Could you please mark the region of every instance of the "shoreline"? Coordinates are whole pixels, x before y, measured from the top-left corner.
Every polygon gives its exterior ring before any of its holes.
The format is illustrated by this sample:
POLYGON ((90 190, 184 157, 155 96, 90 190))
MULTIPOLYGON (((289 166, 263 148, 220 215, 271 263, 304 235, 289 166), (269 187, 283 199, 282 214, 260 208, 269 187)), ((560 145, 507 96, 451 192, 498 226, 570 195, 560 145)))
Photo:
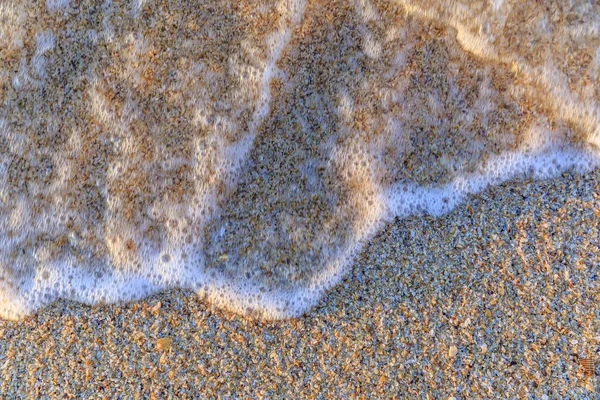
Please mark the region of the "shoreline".
POLYGON ((410 217, 393 221, 365 245, 346 277, 303 317, 279 321, 260 321, 219 310, 191 293, 178 290, 158 294, 137 302, 92 307, 60 300, 21 322, 0 321, 0 392, 5 396, 60 396, 67 392, 77 396, 139 397, 186 398, 218 396, 283 397, 290 395, 308 397, 337 392, 342 397, 404 397, 427 393, 430 398, 520 396, 561 396, 594 397, 598 388, 598 369, 585 371, 586 358, 597 362, 600 345, 600 245, 600 169, 582 174, 567 172, 555 179, 510 181, 478 193, 442 217, 410 217))

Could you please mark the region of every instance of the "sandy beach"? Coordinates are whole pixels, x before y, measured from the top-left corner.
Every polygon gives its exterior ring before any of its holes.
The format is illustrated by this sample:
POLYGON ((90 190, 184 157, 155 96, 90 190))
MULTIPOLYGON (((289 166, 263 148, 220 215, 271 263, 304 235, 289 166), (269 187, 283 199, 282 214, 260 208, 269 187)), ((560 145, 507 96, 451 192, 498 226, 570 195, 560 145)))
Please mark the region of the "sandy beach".
POLYGON ((592 368, 600 349, 599 281, 600 171, 582 175, 567 173, 551 181, 510 182, 484 191, 441 218, 410 218, 392 223, 368 244, 343 282, 302 318, 271 322, 254 320, 219 310, 192 294, 178 290, 128 304, 90 307, 61 300, 22 322, 0 321, 0 392, 3 398, 457 398, 598 398, 598 368, 592 368))
POLYGON ((595 2, 411 0, 81 0, 0 0, 0 399, 171 399, 253 398, 599 399, 600 333, 600 5, 595 2))

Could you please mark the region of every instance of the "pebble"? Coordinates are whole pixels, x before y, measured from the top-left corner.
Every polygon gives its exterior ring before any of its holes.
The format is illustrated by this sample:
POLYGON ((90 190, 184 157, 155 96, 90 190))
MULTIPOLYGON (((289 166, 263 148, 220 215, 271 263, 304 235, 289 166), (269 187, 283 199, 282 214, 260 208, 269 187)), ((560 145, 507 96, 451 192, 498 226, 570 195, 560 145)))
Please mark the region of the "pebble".
POLYGON ((458 350, 456 346, 455 345, 451 345, 448 351, 448 354, 449 358, 454 358, 458 352, 458 350))
POLYGON ((157 349, 162 350, 168 350, 170 347, 172 343, 173 339, 170 337, 165 337, 157 340, 156 345, 157 349))

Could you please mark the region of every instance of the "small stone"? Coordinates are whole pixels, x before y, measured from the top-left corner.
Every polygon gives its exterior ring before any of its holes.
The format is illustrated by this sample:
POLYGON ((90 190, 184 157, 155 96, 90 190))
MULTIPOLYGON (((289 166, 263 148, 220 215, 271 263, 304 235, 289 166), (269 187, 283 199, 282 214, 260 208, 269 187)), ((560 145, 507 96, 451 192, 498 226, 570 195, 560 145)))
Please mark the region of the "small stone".
POLYGON ((458 352, 458 350, 456 346, 455 345, 451 345, 448 352, 448 356, 451 358, 454 358, 458 352))
POLYGON ((482 354, 486 354, 488 350, 488 348, 486 344, 485 343, 480 346, 480 351, 481 349, 482 354))
POLYGON ((163 353, 160 358, 159 360, 160 364, 164 364, 166 362, 167 358, 167 354, 168 354, 167 352, 163 352, 163 353))
POLYGON ((593 359, 591 358, 584 358, 580 359, 580 364, 582 367, 586 376, 591 376, 594 374, 595 364, 593 359))
POLYGON ((172 343, 172 338, 170 337, 166 337, 162 338, 159 338, 156 345, 157 349, 161 350, 165 350, 169 349, 172 343))
POLYGON ((151 312, 154 314, 156 314, 160 311, 162 304, 159 300, 159 302, 151 308, 151 312))

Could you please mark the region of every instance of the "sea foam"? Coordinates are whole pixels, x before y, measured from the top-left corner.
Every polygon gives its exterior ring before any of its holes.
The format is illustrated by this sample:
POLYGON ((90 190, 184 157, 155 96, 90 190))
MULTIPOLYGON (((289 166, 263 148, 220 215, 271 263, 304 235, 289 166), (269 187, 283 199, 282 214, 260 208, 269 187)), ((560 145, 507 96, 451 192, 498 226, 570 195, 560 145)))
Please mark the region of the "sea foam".
POLYGON ((0 317, 18 319, 61 297, 90 304, 136 300, 168 288, 186 288, 229 310, 273 319, 300 315, 312 306, 345 275, 363 244, 393 218, 427 214, 441 216, 488 186, 519 178, 550 179, 571 168, 583 173, 598 167, 600 160, 598 53, 594 43, 600 10, 582 1, 569 11, 507 1, 469 5, 452 1, 221 1, 181 0, 158 6, 151 0, 122 3, 105 2, 99 8, 67 1, 8 1, 0 5, 0 178, 0 317), (36 17, 46 21, 38 31, 36 17), (565 18, 568 11, 582 18, 565 18))

